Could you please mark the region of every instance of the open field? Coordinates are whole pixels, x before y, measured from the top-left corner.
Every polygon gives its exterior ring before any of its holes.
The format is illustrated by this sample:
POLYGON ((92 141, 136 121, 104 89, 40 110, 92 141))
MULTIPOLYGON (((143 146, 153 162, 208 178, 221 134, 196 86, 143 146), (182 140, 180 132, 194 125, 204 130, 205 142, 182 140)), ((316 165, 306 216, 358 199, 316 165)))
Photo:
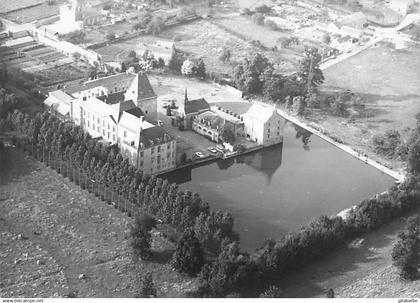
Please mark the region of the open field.
POLYGON ((18 1, 0 1, 0 13, 7 13, 7 12, 16 10, 40 4, 44 2, 44 0, 20 0, 18 1))
MULTIPOLYGON (((326 80, 322 87, 323 91, 336 91, 347 89, 362 96, 362 102, 366 105, 365 118, 356 118, 355 123, 347 124, 346 119, 328 116, 316 111, 307 118, 315 121, 322 127, 351 146, 364 151, 374 158, 385 162, 385 159, 380 159, 372 152, 371 140, 373 136, 391 129, 396 129, 404 136, 408 134, 407 129, 415 126, 415 115, 420 112, 420 105, 418 101, 420 94, 420 79, 417 74, 420 67, 420 48, 416 47, 405 50, 396 50, 384 47, 379 47, 366 50, 357 55, 327 69, 324 73, 326 80)), ((388 160, 388 164, 396 168, 403 168, 401 162, 388 160)))
POLYGON ((173 245, 155 232, 153 238, 153 247, 157 261, 133 264, 131 260, 128 231, 132 219, 111 206, 101 201, 44 165, 24 155, 20 150, 8 148, 0 152, 0 219, 1 231, 0 292, 0 297, 61 297, 71 295, 79 297, 133 297, 141 284, 139 279, 148 271, 153 272, 155 284, 158 290, 158 295, 164 297, 178 297, 194 287, 194 281, 174 272, 167 263, 173 245), (85 278, 79 279, 79 274, 84 274, 85 278))
MULTIPOLYGON (((333 287, 336 297, 345 298, 415 298, 420 296, 420 281, 406 282, 400 280, 396 268, 392 266, 392 261, 391 257, 392 249, 397 240, 398 233, 405 229, 405 223, 403 219, 399 219, 367 235, 363 238, 354 240, 348 247, 344 247, 331 254, 327 259, 311 264, 298 273, 290 275, 287 280, 282 283, 284 297, 325 297, 327 290, 333 287)), ((416 211, 420 215, 420 210, 416 211)))
MULTIPOLYGON (((206 20, 200 20, 185 25, 175 26, 166 30, 159 35, 162 37, 175 40, 176 48, 188 54, 192 57, 203 57, 207 70, 225 73, 229 73, 232 68, 232 64, 223 62, 218 59, 224 45, 231 50, 231 57, 233 61, 239 61, 245 58, 249 57, 258 52, 263 52, 260 48, 252 45, 238 36, 228 32, 224 29, 206 20)), ((268 52, 269 54, 274 52, 268 52)))
MULTIPOLYGON (((59 16, 59 5, 55 4, 56 5, 48 5, 45 0, 41 4, 34 6, 25 8, 8 13, 4 15, 4 19, 5 18, 13 22, 20 23, 18 24, 28 23, 55 16, 59 16)), ((13 2, 19 2, 18 0, 13 2)), ((9 1, 12 2, 14 1, 9 1)))

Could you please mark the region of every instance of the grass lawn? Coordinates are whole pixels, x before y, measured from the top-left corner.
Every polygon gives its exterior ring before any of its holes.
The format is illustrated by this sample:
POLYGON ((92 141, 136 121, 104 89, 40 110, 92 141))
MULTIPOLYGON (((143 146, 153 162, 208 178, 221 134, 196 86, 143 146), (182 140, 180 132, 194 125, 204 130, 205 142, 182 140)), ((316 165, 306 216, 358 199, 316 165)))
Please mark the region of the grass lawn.
MULTIPOLYGON (((385 47, 371 48, 324 71, 325 81, 321 89, 325 91, 348 89, 355 93, 360 94, 370 117, 357 119, 354 124, 345 124, 346 119, 325 116, 319 113, 313 114, 309 118, 316 120, 319 124, 339 137, 352 146, 372 152, 371 141, 373 135, 392 129, 398 130, 403 136, 407 134, 407 128, 415 126, 415 115, 420 112, 420 78, 418 74, 420 67, 420 47, 414 47, 404 50, 396 50, 385 47)), ((402 164, 391 160, 390 165, 398 167, 402 164)))
POLYGON ((140 261, 134 265, 131 258, 129 243, 129 229, 132 219, 106 203, 101 201, 44 165, 27 156, 15 148, 6 148, 0 152, 0 240, 1 254, 0 297, 61 297, 71 294, 81 297, 133 297, 140 286, 142 276, 148 271, 152 272, 159 297, 179 297, 195 287, 195 280, 172 271, 169 261, 174 245, 154 231, 152 248, 155 256, 154 261, 140 261), (79 274, 84 274, 86 278, 80 279, 79 274), (17 236, 23 235, 22 240, 17 236))

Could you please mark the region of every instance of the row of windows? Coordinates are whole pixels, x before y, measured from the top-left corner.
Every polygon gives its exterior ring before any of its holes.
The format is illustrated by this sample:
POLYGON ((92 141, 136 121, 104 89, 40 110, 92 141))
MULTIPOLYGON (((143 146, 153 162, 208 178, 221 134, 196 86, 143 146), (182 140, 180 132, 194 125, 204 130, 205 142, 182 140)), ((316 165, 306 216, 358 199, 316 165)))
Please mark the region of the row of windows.
MULTIPOLYGON (((150 172, 156 171, 160 171, 162 168, 162 170, 166 168, 170 168, 170 167, 175 165, 175 160, 172 160, 172 162, 170 162, 166 164, 167 163, 162 163, 162 165, 158 164, 156 167, 156 170, 154 170, 153 165, 150 169, 150 172)), ((140 161, 140 167, 143 167, 143 161, 140 161)))
MULTIPOLYGON (((111 139, 111 135, 109 131, 107 133, 104 128, 103 130, 102 128, 102 136, 105 138, 111 139)), ((100 129, 99 125, 96 129, 96 126, 93 122, 92 125, 92 130, 97 132, 100 133, 100 129)), ((112 140, 115 141, 116 141, 116 135, 114 134, 112 134, 112 140)), ((87 121, 87 127, 90 128, 90 121, 87 121)))
MULTIPOLYGON (((267 136, 268 140, 270 137, 270 133, 268 133, 267 136)), ((281 135, 279 134, 281 133, 277 132, 277 136, 281 135)))
MULTIPOLYGON (((165 145, 161 145, 156 147, 156 152, 159 153, 164 151, 164 149, 165 145)), ((155 147, 151 147, 151 154, 153 155, 155 152, 155 147)), ((167 149, 170 150, 171 148, 171 143, 170 141, 167 145, 167 149)), ((143 157, 144 155, 144 151, 141 151, 140 153, 140 157, 143 157)), ((169 150, 168 153, 169 155, 169 150)))
MULTIPOLYGON (((278 132, 280 130, 280 126, 278 126, 277 129, 278 132)), ((269 127, 267 131, 270 132, 270 128, 269 127)))
MULTIPOLYGON (((156 162, 157 164, 157 169, 160 169, 161 166, 166 167, 166 165, 168 165, 168 166, 172 163, 174 166, 175 162, 175 159, 170 160, 169 158, 167 159, 168 161, 165 161, 165 160, 158 157, 156 162), (167 164, 165 163, 167 162, 167 164)), ((141 167, 143 167, 144 163, 144 160, 140 160, 139 165, 141 167)), ((150 162, 152 167, 154 166, 154 158, 152 157, 150 162)))

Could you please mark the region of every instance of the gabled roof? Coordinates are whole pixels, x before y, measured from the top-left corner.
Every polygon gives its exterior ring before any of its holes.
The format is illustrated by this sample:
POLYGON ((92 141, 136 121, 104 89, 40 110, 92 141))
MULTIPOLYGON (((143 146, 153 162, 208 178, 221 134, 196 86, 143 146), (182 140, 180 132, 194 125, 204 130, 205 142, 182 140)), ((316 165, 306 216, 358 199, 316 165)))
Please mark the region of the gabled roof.
POLYGON ((63 103, 69 105, 71 100, 75 99, 74 98, 61 90, 55 90, 57 91, 50 92, 48 97, 47 98, 44 102, 45 105, 50 106, 57 103, 63 103))
POLYGON ((152 127, 153 125, 147 122, 143 123, 144 121, 142 117, 138 117, 131 114, 127 112, 123 112, 118 123, 119 127, 122 127, 136 133, 140 131, 140 129, 152 127))
POLYGON ((274 113, 275 113, 275 109, 266 105, 265 105, 258 103, 254 103, 251 107, 244 115, 244 117, 247 117, 254 120, 257 120, 264 123, 271 118, 274 113))
POLYGON ((211 127, 212 129, 219 130, 225 125, 225 119, 222 118, 218 115, 217 114, 210 111, 207 111, 202 113, 197 116, 196 121, 201 124, 211 127))
POLYGON ((108 106, 112 109, 112 110, 114 118, 117 122, 119 121, 123 112, 129 110, 133 108, 136 108, 136 106, 132 100, 126 100, 128 101, 119 102, 108 106))
POLYGON ((138 99, 146 99, 156 97, 156 95, 152 87, 146 74, 142 73, 139 73, 138 76, 138 99))
POLYGON ((173 140, 172 138, 162 127, 158 126, 154 126, 149 128, 141 130, 139 144, 140 148, 147 148, 156 145, 173 140))
POLYGON ((94 112, 98 115, 103 117, 106 116, 111 116, 112 114, 112 110, 110 106, 102 101, 96 98, 89 98, 89 99, 85 101, 81 101, 81 105, 85 108, 92 112, 94 112))
POLYGON ((204 98, 200 98, 200 99, 189 100, 185 101, 185 105, 184 108, 185 114, 196 113, 205 110, 209 110, 210 108, 209 104, 208 103, 204 98))
POLYGON ((140 108, 136 107, 132 108, 128 110, 125 111, 130 114, 139 118, 142 116, 144 116, 144 114, 140 108))

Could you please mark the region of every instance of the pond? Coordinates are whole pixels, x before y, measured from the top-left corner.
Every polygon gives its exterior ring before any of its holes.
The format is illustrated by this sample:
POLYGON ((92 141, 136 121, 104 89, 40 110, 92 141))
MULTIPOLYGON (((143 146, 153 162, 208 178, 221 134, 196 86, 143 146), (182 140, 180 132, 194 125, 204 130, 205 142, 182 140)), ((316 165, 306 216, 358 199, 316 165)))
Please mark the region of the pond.
POLYGON ((177 170, 162 176, 172 182, 176 182, 183 188, 200 193, 205 201, 209 203, 212 209, 230 210, 235 220, 235 230, 239 233, 242 248, 251 251, 260 246, 266 238, 278 239, 288 232, 298 229, 320 215, 333 215, 358 203, 363 199, 384 191, 396 181, 390 177, 339 149, 307 131, 291 123, 286 124, 283 143, 260 151, 240 156, 233 159, 221 160, 204 165, 177 170))

